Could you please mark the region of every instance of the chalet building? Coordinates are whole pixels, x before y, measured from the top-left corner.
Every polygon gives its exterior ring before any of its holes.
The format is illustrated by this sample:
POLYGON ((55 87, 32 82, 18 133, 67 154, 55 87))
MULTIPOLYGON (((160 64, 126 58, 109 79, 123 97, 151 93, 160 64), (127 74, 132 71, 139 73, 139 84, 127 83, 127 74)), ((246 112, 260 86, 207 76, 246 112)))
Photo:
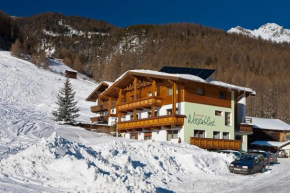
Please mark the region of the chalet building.
POLYGON ((116 105, 115 101, 102 100, 98 100, 99 95, 105 91, 107 89, 114 83, 112 82, 107 81, 103 81, 99 83, 96 88, 86 99, 86 101, 90 101, 95 102, 97 103, 95 105, 91 107, 91 111, 96 114, 95 117, 92 117, 91 120, 92 123, 98 124, 111 126, 115 124, 116 120, 116 105), (109 103, 110 101, 110 105, 109 103))
POLYGON ((252 120, 253 129, 253 133, 249 138, 249 143, 252 143, 258 141, 269 141, 284 142, 290 140, 290 125, 278 119, 256 118, 258 117, 247 117, 247 118, 252 120))
POLYGON ((70 78, 76 79, 77 77, 77 71, 72 70, 68 70, 68 68, 65 72, 65 77, 70 78))
POLYGON ((251 89, 228 84, 208 78, 215 70, 169 67, 164 67, 160 71, 142 70, 129 70, 120 77, 110 86, 100 94, 94 95, 100 86, 90 95, 92 100, 97 100, 97 105, 95 108, 101 109, 103 104, 107 101, 108 119, 113 118, 117 121, 118 132, 122 134, 122 137, 140 140, 145 140, 152 139, 159 141, 185 142, 196 145, 202 148, 211 149, 226 149, 247 150, 247 141, 248 135, 252 134, 252 124, 245 122, 246 110, 246 98, 251 95, 255 95, 255 92, 251 89))

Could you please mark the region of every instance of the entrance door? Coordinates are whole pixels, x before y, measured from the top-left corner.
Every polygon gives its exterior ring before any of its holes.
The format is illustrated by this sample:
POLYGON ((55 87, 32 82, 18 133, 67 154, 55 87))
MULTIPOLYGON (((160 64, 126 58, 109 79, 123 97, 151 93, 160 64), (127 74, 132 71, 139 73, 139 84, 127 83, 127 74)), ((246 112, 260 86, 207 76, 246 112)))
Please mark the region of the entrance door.
POLYGON ((130 135, 130 139, 133 139, 138 140, 138 134, 136 133, 131 133, 130 135))

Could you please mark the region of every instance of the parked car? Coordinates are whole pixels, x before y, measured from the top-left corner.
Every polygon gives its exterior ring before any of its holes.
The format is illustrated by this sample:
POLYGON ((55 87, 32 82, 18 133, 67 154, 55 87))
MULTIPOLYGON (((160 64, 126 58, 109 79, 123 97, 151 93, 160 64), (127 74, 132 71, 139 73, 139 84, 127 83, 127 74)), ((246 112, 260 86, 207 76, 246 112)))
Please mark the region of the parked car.
POLYGON ((219 153, 232 154, 233 154, 236 160, 238 158, 241 157, 242 154, 238 151, 230 150, 220 150, 219 153))
POLYGON ((253 174, 259 172, 263 173, 265 169, 264 157, 262 155, 258 154, 250 153, 252 154, 244 154, 239 158, 235 161, 231 162, 231 163, 229 166, 229 170, 231 173, 248 174, 253 174))
POLYGON ((269 153, 270 164, 277 163, 278 161, 277 155, 273 153, 269 153))
POLYGON ((284 151, 286 150, 281 150, 277 151, 276 155, 280 158, 288 158, 288 154, 284 151))
POLYGON ((262 150, 248 150, 249 153, 253 153, 260 154, 264 156, 265 165, 267 165, 267 164, 269 160, 269 154, 266 152, 262 150))

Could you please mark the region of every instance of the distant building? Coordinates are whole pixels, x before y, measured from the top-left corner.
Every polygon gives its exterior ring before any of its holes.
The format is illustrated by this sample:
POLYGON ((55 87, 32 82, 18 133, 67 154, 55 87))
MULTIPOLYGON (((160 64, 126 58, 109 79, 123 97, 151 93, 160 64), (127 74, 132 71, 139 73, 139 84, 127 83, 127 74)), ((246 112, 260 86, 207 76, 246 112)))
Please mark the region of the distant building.
POLYGON ((76 79, 77 77, 77 71, 73 70, 68 70, 68 68, 65 72, 65 77, 70 78, 76 79))
POLYGON ((251 149, 257 149, 261 150, 268 151, 275 153, 279 150, 284 150, 289 156, 290 154, 290 141, 283 142, 275 141, 256 141, 252 143, 251 144, 251 149))
POLYGON ((252 120, 253 129, 253 133, 249 138, 249 143, 252 143, 256 141, 269 141, 284 142, 290 140, 290 125, 278 119, 259 118, 255 117, 247 117, 247 118, 252 120))
MULTIPOLYGON (((106 88, 101 86, 108 86, 105 82, 100 83, 95 90, 88 98, 88 100, 96 100, 97 106, 91 108, 93 112, 98 112, 107 109, 108 120, 113 119, 117 122, 117 128, 119 133, 124 137, 139 140, 147 140, 152 139, 157 141, 186 142, 207 149, 231 149, 247 151, 248 135, 252 135, 252 124, 246 121, 246 98, 251 95, 256 95, 252 89, 233 85, 210 79, 207 79, 215 70, 202 69, 166 67, 160 71, 144 70, 132 70, 128 71, 118 78, 113 84, 106 88), (106 106, 103 102, 107 102, 106 106)), ((98 115, 96 119, 92 118, 92 121, 97 120, 98 115)))

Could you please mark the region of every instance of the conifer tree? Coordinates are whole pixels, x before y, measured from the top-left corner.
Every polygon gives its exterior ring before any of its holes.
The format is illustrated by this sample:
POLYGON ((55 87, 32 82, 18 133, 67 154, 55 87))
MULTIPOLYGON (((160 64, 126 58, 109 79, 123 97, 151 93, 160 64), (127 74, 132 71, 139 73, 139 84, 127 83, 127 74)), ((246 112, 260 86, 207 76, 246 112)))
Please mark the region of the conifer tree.
POLYGON ((76 113, 80 110, 76 107, 77 101, 74 101, 75 93, 72 88, 71 84, 68 78, 67 78, 63 88, 60 91, 57 97, 58 101, 55 103, 59 106, 57 111, 53 111, 52 113, 54 117, 54 120, 60 122, 73 123, 75 118, 79 117, 79 114, 76 113))

